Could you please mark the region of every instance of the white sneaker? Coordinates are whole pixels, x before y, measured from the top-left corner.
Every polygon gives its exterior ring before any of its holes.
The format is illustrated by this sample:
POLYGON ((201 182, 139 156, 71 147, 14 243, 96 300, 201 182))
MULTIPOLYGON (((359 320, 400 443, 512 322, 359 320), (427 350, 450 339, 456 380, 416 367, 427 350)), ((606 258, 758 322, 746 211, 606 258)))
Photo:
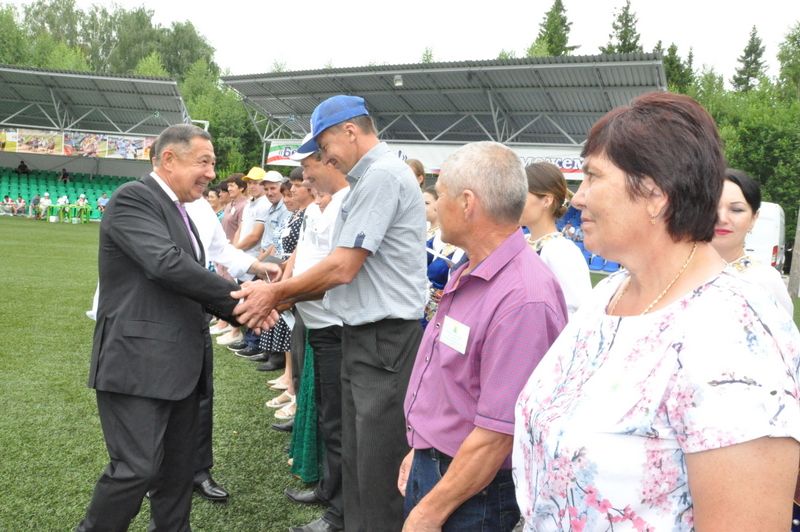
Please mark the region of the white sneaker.
POLYGON ((227 345, 243 340, 244 337, 241 331, 237 327, 219 337, 218 337, 216 341, 218 345, 227 345))
POLYGON ((233 330, 233 327, 229 324, 225 325, 224 327, 220 327, 220 324, 215 324, 214 326, 210 327, 209 331, 211 335, 217 335, 229 332, 233 330))

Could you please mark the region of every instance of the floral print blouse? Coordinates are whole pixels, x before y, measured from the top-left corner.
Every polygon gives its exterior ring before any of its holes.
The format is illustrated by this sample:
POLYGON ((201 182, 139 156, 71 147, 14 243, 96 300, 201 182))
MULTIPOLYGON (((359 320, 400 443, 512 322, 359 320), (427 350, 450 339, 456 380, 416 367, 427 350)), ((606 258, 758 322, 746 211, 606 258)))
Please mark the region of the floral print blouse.
POLYGON ((800 334, 789 316, 757 288, 726 271, 661 310, 641 316, 621 317, 607 315, 605 309, 611 297, 628 274, 623 270, 601 282, 572 319, 534 371, 518 399, 516 410, 513 468, 519 506, 528 531, 634 530, 641 531, 677 531, 693 529, 692 497, 688 487, 685 454, 719 448, 767 436, 800 438, 800 334))

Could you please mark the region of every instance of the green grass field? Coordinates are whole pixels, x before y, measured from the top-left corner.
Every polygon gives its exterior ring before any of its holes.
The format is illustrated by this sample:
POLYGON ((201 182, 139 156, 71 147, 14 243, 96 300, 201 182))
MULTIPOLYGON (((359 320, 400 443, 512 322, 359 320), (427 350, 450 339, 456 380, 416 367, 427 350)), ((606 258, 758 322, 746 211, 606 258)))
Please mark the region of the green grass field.
MULTIPOLYGON (((96 480, 107 461, 92 391, 86 387, 93 323, 85 317, 96 284, 97 224, 81 225, 55 224, 0 216, 0 277, 4 282, 4 299, 0 308, 0 403, 4 412, 0 419, 0 476, 4 498, 0 504, 0 531, 71 531, 82 516, 96 480)), ((269 429, 273 412, 263 406, 264 401, 278 394, 267 389, 264 382, 277 375, 255 372, 253 362, 234 357, 227 349, 215 348, 215 478, 233 493, 228 504, 214 504, 195 497, 191 523, 195 531, 224 532, 285 531, 288 526, 306 523, 321 514, 322 508, 303 508, 288 502, 283 495, 284 487, 301 485, 289 475, 285 451, 289 436, 269 429)), ((145 531, 149 514, 146 502, 131 530, 145 531)), ((800 322, 800 303, 795 302, 795 322, 800 322)), ((593 275, 593 283, 603 276, 593 275)))
MULTIPOLYGON (((0 471, 3 499, 0 503, 0 531, 72 531, 83 515, 96 480, 107 461, 93 393, 86 385, 94 322, 85 317, 96 285, 98 224, 81 225, 57 224, 0 216, 0 276, 3 280, 4 301, 0 305, 0 402, 3 412, 0 418, 0 471)), ((285 451, 290 436, 270 429, 274 411, 265 407, 264 402, 278 393, 267 389, 265 382, 278 374, 255 372, 255 363, 232 355, 226 348, 215 348, 215 478, 233 493, 228 504, 216 504, 194 497, 192 524, 194 531, 286 531, 289 526, 307 523, 322 514, 322 507, 304 508, 289 502, 283 495, 284 487, 303 485, 289 474, 285 451)), ((150 514, 146 502, 130 530, 145 531, 150 514)))

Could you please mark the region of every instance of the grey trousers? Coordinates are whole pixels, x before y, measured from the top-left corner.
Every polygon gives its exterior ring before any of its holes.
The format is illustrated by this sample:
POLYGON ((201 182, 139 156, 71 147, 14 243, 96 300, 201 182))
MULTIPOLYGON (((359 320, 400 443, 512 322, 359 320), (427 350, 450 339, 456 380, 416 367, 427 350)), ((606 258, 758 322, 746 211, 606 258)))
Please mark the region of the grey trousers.
POLYGON ((403 501, 396 484, 400 464, 410 449, 407 445, 403 404, 410 375, 422 334, 418 320, 385 319, 374 323, 358 326, 344 325, 342 335, 342 462, 345 529, 349 532, 386 532, 401 531, 403 523, 403 501))

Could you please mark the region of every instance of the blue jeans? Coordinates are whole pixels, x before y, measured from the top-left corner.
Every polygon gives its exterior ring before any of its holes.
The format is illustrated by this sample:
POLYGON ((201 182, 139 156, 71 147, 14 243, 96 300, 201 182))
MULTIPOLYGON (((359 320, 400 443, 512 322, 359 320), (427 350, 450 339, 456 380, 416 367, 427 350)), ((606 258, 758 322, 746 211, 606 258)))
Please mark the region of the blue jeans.
MULTIPOLYGON (((466 501, 452 513, 442 528, 442 532, 468 532, 475 531, 494 532, 511 531, 519 521, 520 513, 516 502, 514 484, 510 470, 500 470, 488 486, 466 501)), ((416 449, 407 484, 404 508, 406 517, 414 507, 436 484, 445 474, 453 458, 432 449, 416 449)))

